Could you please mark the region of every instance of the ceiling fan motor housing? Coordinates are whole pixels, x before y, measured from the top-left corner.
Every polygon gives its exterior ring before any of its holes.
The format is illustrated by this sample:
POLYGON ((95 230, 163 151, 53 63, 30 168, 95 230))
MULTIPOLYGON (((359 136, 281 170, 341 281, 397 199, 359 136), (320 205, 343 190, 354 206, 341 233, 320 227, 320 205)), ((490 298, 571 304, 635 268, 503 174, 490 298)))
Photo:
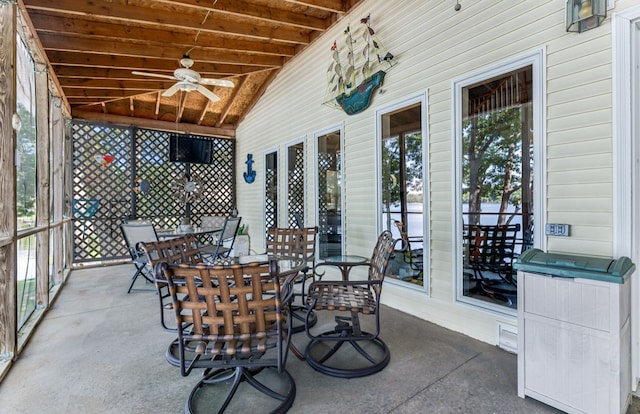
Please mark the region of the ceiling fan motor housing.
POLYGON ((199 74, 195 71, 187 68, 179 68, 174 71, 174 76, 177 80, 182 81, 186 81, 196 83, 200 82, 201 78, 199 74))

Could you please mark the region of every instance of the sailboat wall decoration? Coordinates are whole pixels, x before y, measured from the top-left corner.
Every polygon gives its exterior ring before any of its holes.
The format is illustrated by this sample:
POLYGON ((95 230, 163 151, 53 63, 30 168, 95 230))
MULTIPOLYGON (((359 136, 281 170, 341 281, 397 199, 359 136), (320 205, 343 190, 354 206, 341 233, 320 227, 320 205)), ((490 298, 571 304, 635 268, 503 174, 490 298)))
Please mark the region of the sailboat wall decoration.
POLYGON ((360 20, 360 24, 353 32, 348 25, 344 32, 345 38, 341 48, 335 40, 331 48, 332 61, 327 70, 327 90, 324 104, 342 109, 347 115, 353 115, 364 111, 370 104, 374 92, 382 85, 386 72, 395 65, 394 56, 383 47, 370 23, 370 15, 360 20))

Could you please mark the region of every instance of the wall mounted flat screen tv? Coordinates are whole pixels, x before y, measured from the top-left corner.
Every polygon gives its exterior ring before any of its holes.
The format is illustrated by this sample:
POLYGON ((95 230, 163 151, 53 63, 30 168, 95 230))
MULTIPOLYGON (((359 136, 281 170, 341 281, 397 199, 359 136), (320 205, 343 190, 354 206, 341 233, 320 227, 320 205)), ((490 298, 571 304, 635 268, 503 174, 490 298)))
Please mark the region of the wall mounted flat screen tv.
POLYGON ((171 162, 197 163, 202 164, 210 164, 212 161, 212 141, 204 138, 197 138, 185 135, 171 134, 170 136, 169 151, 169 158, 171 162))

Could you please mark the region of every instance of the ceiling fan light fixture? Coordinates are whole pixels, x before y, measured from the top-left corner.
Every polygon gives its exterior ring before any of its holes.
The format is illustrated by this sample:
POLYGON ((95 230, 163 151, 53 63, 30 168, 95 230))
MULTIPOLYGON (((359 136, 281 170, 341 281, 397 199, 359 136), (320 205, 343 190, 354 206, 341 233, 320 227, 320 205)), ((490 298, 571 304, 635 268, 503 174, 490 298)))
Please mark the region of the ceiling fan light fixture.
POLYGON ((188 69, 189 68, 192 66, 193 66, 194 62, 189 56, 190 55, 184 55, 182 59, 180 61, 181 66, 182 66, 188 69))

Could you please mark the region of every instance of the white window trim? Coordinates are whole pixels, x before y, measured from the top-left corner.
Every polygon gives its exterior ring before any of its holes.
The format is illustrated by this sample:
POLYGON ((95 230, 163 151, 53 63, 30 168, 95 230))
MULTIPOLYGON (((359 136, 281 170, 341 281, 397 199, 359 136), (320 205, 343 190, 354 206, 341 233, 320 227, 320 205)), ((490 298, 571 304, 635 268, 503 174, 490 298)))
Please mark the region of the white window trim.
POLYGON ((304 136, 288 142, 285 145, 284 158, 285 156, 284 177, 284 190, 286 194, 284 202, 284 220, 288 228, 289 206, 289 153, 289 148, 298 144, 303 144, 303 167, 304 171, 303 186, 304 214, 304 225, 307 226, 308 218, 307 213, 308 209, 307 194, 307 158, 306 156, 307 152, 307 148, 306 137, 304 136))
POLYGON ((451 87, 452 95, 451 99, 452 143, 452 165, 454 169, 453 179, 452 210, 455 214, 452 221, 452 273, 454 277, 454 285, 453 300, 457 303, 471 306, 480 310, 485 310, 503 316, 515 318, 517 314, 516 310, 463 296, 462 275, 462 222, 461 184, 462 170, 461 155, 462 151, 461 136, 462 104, 462 88, 527 66, 532 66, 533 87, 533 119, 534 141, 534 175, 536 179, 534 183, 534 201, 533 210, 535 215, 534 240, 534 246, 544 250, 546 246, 546 238, 543 231, 546 220, 546 182, 545 178, 546 164, 546 48, 541 47, 480 69, 452 80, 451 87))
MULTIPOLYGON (((637 191, 640 187, 640 170, 634 161, 640 153, 640 143, 634 141, 634 137, 640 136, 640 125, 633 120, 640 111, 640 101, 638 94, 634 95, 632 91, 637 91, 640 86, 640 79, 634 78, 638 74, 632 70, 633 59, 640 60, 640 54, 631 52, 639 47, 634 40, 640 38, 640 6, 635 6, 612 14, 612 75, 613 113, 612 117, 613 127, 613 166, 614 170, 613 201, 613 257, 628 256, 637 264, 640 259, 640 240, 637 235, 640 228, 640 219, 636 212, 640 203, 637 191)), ((637 392, 640 373, 640 321, 637 317, 631 326, 632 346, 631 358, 632 374, 632 390, 637 392)), ((631 315, 637 315, 640 310, 640 294, 636 272, 631 279, 631 315)))
MULTIPOLYGON (((318 157, 318 137, 331 133, 336 131, 340 133, 340 142, 341 162, 340 179, 342 184, 341 191, 341 227, 343 232, 343 236, 341 240, 341 250, 344 255, 345 249, 345 236, 346 230, 344 221, 345 215, 345 199, 344 194, 345 190, 344 171, 344 162, 345 158, 344 149, 344 123, 343 122, 327 127, 321 130, 315 131, 313 137, 314 159, 317 162, 314 162, 314 216, 316 225, 319 225, 319 215, 318 206, 319 190, 318 185, 319 179, 318 174, 319 174, 317 161, 318 157)), ((319 252, 319 244, 320 238, 318 237, 316 249, 316 252, 319 252)))
POLYGON ((423 286, 406 282, 393 278, 385 278, 385 282, 414 290, 423 291, 430 296, 430 292, 430 236, 429 179, 429 155, 428 106, 428 89, 420 92, 410 95, 380 107, 376 111, 375 122, 376 134, 375 157, 376 181, 376 200, 377 234, 381 233, 383 228, 382 217, 382 194, 381 190, 382 172, 381 158, 382 150, 382 126, 381 119, 383 115, 408 107, 417 103, 421 105, 422 156, 423 162, 422 168, 423 190, 423 253, 423 286))

